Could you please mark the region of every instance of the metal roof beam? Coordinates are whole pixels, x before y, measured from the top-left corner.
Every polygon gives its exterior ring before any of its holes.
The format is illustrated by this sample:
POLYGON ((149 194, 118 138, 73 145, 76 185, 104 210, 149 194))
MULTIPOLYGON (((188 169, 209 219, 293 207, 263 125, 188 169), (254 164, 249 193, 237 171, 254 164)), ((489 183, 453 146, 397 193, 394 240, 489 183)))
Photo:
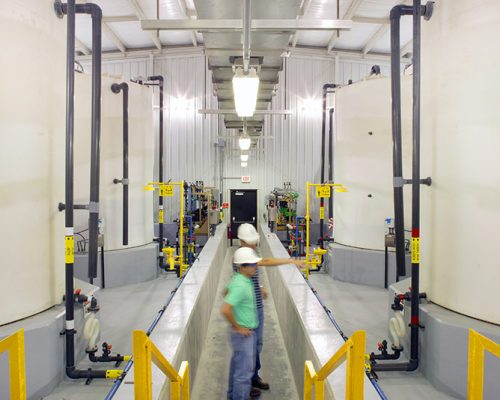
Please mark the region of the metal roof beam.
MULTIPOLYGON (((304 1, 301 8, 300 7, 299 13, 296 18, 297 20, 304 16, 307 12, 311 4, 312 0, 304 0, 304 1)), ((297 43, 299 35, 300 32, 295 32, 292 36, 290 41, 292 42, 292 47, 295 47, 297 43)))
POLYGON ((369 52, 380 39, 389 31, 390 27, 389 25, 382 25, 369 39, 366 43, 361 52, 365 55, 369 52))
POLYGON ((122 53, 126 53, 126 49, 124 45, 120 39, 112 30, 107 23, 102 23, 102 27, 105 34, 115 45, 122 53))
POLYGON ((82 42, 78 39, 76 37, 75 41, 75 45, 76 49, 80 51, 86 56, 92 55, 91 54, 91 50, 82 42))
MULTIPOLYGON (((357 10, 363 1, 364 0, 353 0, 346 13, 344 14, 343 18, 346 19, 352 19, 357 10)), ((327 51, 330 52, 333 47, 338 39, 338 32, 334 32, 331 36, 327 47, 327 51)))
MULTIPOLYGON (((128 0, 130 4, 133 8, 135 12, 135 13, 140 20, 144 20, 146 17, 144 13, 137 0, 128 0)), ((150 32, 150 35, 155 46, 160 50, 162 49, 162 45, 159 39, 155 34, 154 32, 150 32)))
POLYGON ((412 53, 413 49, 413 39, 412 39, 404 45, 401 49, 400 53, 403 57, 408 53, 412 53))
MULTIPOLYGON (((198 112, 200 114, 236 114, 236 110, 234 109, 199 109, 198 112)), ((258 115, 291 115, 293 111, 289 110, 255 110, 255 114, 258 115)))
MULTIPOLYGON (((254 31, 282 33, 283 32, 294 32, 299 30, 318 31, 327 31, 336 29, 343 30, 348 30, 352 28, 352 20, 322 19, 305 20, 279 19, 253 19, 251 22, 251 30, 254 31)), ((141 19, 141 25, 143 30, 187 30, 208 31, 223 32, 227 31, 231 32, 243 30, 243 24, 241 19, 220 19, 176 20, 155 20, 141 19)))

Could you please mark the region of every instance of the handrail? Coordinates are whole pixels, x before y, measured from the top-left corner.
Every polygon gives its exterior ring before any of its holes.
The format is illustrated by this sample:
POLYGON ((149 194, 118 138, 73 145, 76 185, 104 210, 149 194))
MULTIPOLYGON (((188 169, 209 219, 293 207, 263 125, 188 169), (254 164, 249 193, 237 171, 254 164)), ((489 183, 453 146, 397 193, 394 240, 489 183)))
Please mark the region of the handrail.
POLYGON ((135 399, 148 400, 152 400, 152 370, 151 365, 152 361, 170 380, 170 400, 189 400, 190 396, 189 366, 187 361, 183 361, 178 372, 175 369, 161 353, 160 351, 149 338, 145 332, 137 330, 133 332, 133 353, 135 365, 134 372, 134 389, 135 399))
POLYGON ((24 329, 20 329, 15 333, 7 337, 0 341, 0 353, 7 351, 9 352, 9 364, 10 386, 10 398, 13 399, 26 400, 26 379, 25 362, 24 339, 24 329))
POLYGON ((314 400, 324 400, 325 384, 326 378, 346 360, 346 400, 362 400, 364 397, 364 383, 365 361, 366 335, 365 331, 356 331, 317 373, 311 361, 307 360, 304 367, 304 391, 303 400, 312 400, 314 395, 314 400))
POLYGON ((484 358, 485 350, 497 357, 500 357, 500 345, 491 340, 472 329, 469 329, 468 363, 468 381, 467 400, 483 400, 484 369, 484 358))

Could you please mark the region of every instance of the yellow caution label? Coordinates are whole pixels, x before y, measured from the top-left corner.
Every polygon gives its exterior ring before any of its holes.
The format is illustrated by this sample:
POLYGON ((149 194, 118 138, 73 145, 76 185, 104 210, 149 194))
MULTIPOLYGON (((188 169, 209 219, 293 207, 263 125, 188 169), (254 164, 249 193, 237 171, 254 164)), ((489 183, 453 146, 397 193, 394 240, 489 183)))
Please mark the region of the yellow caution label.
POLYGON ((117 379, 122 375, 123 371, 124 370, 106 370, 106 379, 117 379))
POLYGON ((324 219, 325 215, 325 212, 324 207, 320 207, 319 213, 320 217, 320 219, 324 219))
POLYGON ((418 238, 412 238, 412 243, 411 258, 411 262, 414 263, 420 263, 420 238, 416 237, 418 238))
POLYGON ((331 196, 331 190, 330 186, 317 186, 316 189, 316 198, 330 198, 331 196))
POLYGON ((173 197, 174 195, 174 186, 172 185, 160 185, 160 196, 165 197, 173 197))
POLYGON ((74 236, 72 235, 66 235, 65 238, 65 263, 68 264, 73 264, 74 262, 74 236))
POLYGON ((158 212, 158 222, 160 223, 164 223, 164 212, 161 208, 158 212))

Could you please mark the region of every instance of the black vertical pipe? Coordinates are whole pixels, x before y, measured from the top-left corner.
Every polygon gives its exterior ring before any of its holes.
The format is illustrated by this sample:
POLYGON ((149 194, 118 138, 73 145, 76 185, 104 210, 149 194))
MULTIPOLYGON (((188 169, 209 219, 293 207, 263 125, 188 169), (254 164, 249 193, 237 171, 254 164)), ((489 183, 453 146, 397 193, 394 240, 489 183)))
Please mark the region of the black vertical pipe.
MULTIPOLYGON (((333 158, 333 146, 334 148, 333 139, 333 120, 334 108, 329 109, 329 167, 328 178, 329 182, 333 182, 333 171, 334 167, 333 158)), ((328 215, 329 219, 333 219, 333 196, 330 196, 328 203, 328 215)))
POLYGON ((91 117, 92 121, 91 130, 91 160, 90 183, 89 222, 89 233, 88 276, 92 282, 93 278, 97 278, 98 246, 99 192, 100 156, 101 103, 101 44, 102 32, 101 28, 102 18, 102 12, 99 6, 90 3, 76 5, 76 12, 90 14, 92 18, 92 104, 91 117))
POLYGON ((392 126, 393 148, 394 206, 396 253, 397 276, 402 276, 406 275, 404 240, 404 214, 403 191, 402 139, 401 132, 401 89, 400 66, 400 19, 402 15, 412 15, 412 6, 399 5, 392 8, 390 15, 391 27, 391 87, 392 109, 392 126))
MULTIPOLYGON (((154 81, 158 81, 159 89, 159 161, 159 166, 158 179, 161 184, 163 183, 163 100, 164 84, 164 80, 163 76, 156 75, 154 76, 149 76, 147 80, 154 81)), ((163 222, 159 222, 159 248, 160 264, 160 268, 164 268, 164 256, 162 251, 163 245, 163 222)), ((160 194, 159 199, 159 211, 163 212, 163 198, 160 194)))
MULTIPOLYGON (((66 70, 66 137, 65 160, 65 239, 74 238, 74 111, 74 75, 75 53, 75 13, 90 13, 99 19, 99 29, 100 31, 102 13, 99 7, 94 4, 75 5, 75 0, 69 0, 65 5, 56 0, 55 7, 56 14, 60 17, 67 14, 67 47, 66 70)), ((74 288, 73 284, 74 274, 74 262, 68 262, 68 259, 73 259, 72 249, 70 254, 66 253, 65 272, 65 326, 66 362, 66 373, 68 377, 73 379, 86 378, 106 378, 107 371, 83 370, 77 370, 75 366, 74 345, 74 337, 76 332, 74 328, 74 288)), ((101 56, 99 47, 99 53, 93 53, 93 58, 101 56)), ((99 72, 99 85, 100 83, 100 70, 99 72)))
MULTIPOLYGON (((120 84, 115 83, 110 87, 113 93, 117 94, 123 91, 123 113, 122 111, 123 119, 123 177, 121 181, 123 188, 123 214, 122 237, 122 245, 128 245, 128 237, 129 191, 129 182, 128 159, 128 145, 129 147, 128 138, 128 100, 129 86, 125 81, 120 84)), ((119 183, 118 179, 115 183, 119 183)))
POLYGON ((418 365, 418 355, 419 343, 418 339, 419 323, 419 257, 420 235, 419 231, 420 223, 420 81, 421 67, 420 63, 421 29, 421 0, 414 0, 413 7, 413 127, 412 125, 413 141, 412 174, 412 242, 417 241, 417 257, 412 256, 411 297, 411 317, 410 321, 411 335, 410 362, 414 362, 418 365))
MULTIPOLYGON (((74 202, 74 88, 75 40, 75 0, 68 0, 66 9, 67 19, 67 46, 66 69, 66 137, 65 160, 65 223, 66 237, 73 237, 74 233, 74 212, 73 208, 74 202)), ((66 258, 65 271, 65 331, 66 353, 66 372, 69 376, 75 368, 74 345, 74 337, 75 333, 74 326, 74 262, 69 263, 66 258)))
MULTIPOLYGON (((326 125, 326 109, 327 97, 328 89, 332 89, 337 86, 334 84, 323 84, 322 103, 322 132, 321 155, 321 183, 325 183, 325 159, 326 125)), ((324 219, 320 217, 320 247, 323 248, 324 246, 324 219)), ((322 196, 320 199, 320 207, 324 209, 324 199, 322 196)))

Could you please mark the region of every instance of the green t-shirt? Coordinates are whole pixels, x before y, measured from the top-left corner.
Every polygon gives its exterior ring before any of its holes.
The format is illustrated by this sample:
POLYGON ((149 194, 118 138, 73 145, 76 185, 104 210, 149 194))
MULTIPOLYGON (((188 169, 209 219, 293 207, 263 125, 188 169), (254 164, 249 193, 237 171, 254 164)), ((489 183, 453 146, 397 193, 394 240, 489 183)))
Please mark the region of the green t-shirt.
POLYGON ((251 279, 239 273, 235 273, 226 287, 228 289, 228 293, 223 301, 232 306, 233 314, 237 323, 241 326, 246 328, 253 329, 257 328, 258 326, 257 310, 253 285, 251 279))

